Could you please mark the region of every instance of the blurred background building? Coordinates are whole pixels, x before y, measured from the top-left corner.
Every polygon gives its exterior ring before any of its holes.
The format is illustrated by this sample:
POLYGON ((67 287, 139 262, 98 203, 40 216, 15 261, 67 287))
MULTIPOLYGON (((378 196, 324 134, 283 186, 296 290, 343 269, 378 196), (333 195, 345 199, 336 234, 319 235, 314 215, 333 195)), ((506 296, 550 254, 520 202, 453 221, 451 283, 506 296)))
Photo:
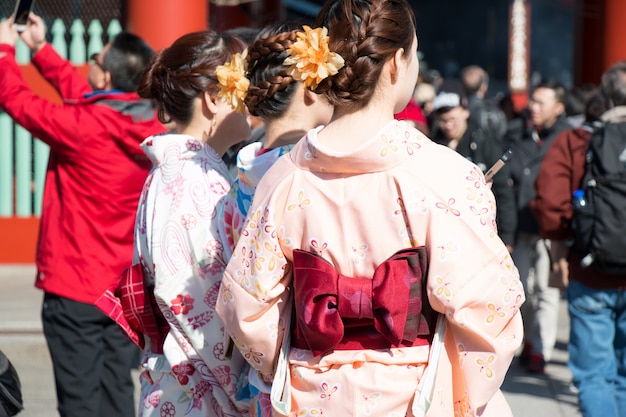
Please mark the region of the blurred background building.
MULTIPOLYGON (((494 90, 505 90, 508 74, 509 40, 511 25, 511 7, 514 2, 527 4, 529 11, 529 78, 555 78, 569 86, 578 83, 595 81, 602 71, 581 70, 580 66, 585 61, 602 61, 602 31, 606 31, 606 20, 612 16, 626 19, 626 0, 437 0, 409 0, 416 14, 421 53, 429 69, 437 70, 443 76, 453 76, 464 66, 474 63, 483 67, 491 74, 494 90), (584 59, 575 54, 582 49, 585 54, 584 59)), ((153 30, 167 34, 167 28, 174 26, 183 30, 191 25, 185 22, 174 22, 175 13, 200 19, 213 29, 220 30, 241 26, 262 27, 270 23, 286 19, 311 22, 324 0, 187 0, 180 2, 161 0, 36 0, 34 10, 48 21, 59 18, 63 20, 68 28, 76 18, 86 22, 98 18, 105 28, 112 19, 119 19, 124 29, 129 29, 137 19, 144 19, 153 30), (196 10, 202 10, 204 15, 197 16, 196 10), (203 9, 199 8, 199 3, 205 3, 203 9), (159 8, 169 10, 158 13, 159 8), (160 16, 164 19, 151 20, 160 16)), ((5 0, 0 5, 0 17, 8 17, 14 6, 13 0, 5 0)))
MULTIPOLYGON (((554 78, 570 88, 588 83, 598 84, 602 72, 619 59, 626 59, 626 0, 409 0, 416 14, 422 72, 425 78, 457 76, 460 69, 468 65, 475 64, 485 68, 490 76, 490 95, 511 92, 516 106, 522 108, 533 85, 543 79, 554 78)), ((269 24, 285 20, 312 24, 324 0, 186 0, 175 2, 171 0, 35 0, 34 12, 42 16, 48 27, 49 40, 85 74, 88 55, 108 41, 109 36, 122 30, 133 32, 143 37, 156 49, 164 48, 183 33, 210 28, 220 31, 238 27, 261 28, 269 24)), ((15 137, 23 133, 0 111, 0 263, 33 263, 38 226, 39 207, 43 184, 39 181, 47 159, 44 146, 34 138, 30 144, 15 137)), ((55 93, 29 64, 29 52, 22 46, 17 55, 26 79, 40 95, 51 98, 55 93)), ((16 0, 3 0, 0 4, 0 19, 11 16, 16 0)))
MULTIPOLYGON (((442 76, 454 76, 464 65, 477 64, 485 68, 491 75, 494 90, 505 90, 508 71, 510 20, 510 10, 513 0, 408 0, 416 12, 421 51, 428 68, 439 71, 442 76)), ((526 0, 530 12, 529 27, 530 39, 529 74, 531 78, 555 78, 569 86, 582 82, 589 82, 602 71, 586 76, 576 65, 584 59, 576 55, 575 50, 584 46, 581 42, 593 43, 593 35, 588 32, 605 26, 603 12, 611 8, 611 3, 626 3, 622 0, 526 0)), ((208 0, 205 19, 209 27, 220 30, 241 26, 262 27, 267 24, 286 19, 311 22, 324 0, 208 0)), ((137 0, 37 0, 35 4, 35 11, 48 19, 62 18, 68 27, 75 18, 87 21, 98 18, 105 28, 111 19, 118 19, 126 30, 130 17, 135 18, 143 12, 132 15, 133 8, 148 11, 159 7, 159 3, 175 3, 174 7, 182 11, 195 1, 187 0, 178 2, 137 0)), ((0 6, 0 17, 7 17, 12 11, 14 1, 4 0, 0 6)), ((177 22, 149 22, 156 30, 165 31, 177 22)), ((586 48, 601 54, 601 45, 586 48)), ((584 60, 601 58, 587 55, 584 60)))

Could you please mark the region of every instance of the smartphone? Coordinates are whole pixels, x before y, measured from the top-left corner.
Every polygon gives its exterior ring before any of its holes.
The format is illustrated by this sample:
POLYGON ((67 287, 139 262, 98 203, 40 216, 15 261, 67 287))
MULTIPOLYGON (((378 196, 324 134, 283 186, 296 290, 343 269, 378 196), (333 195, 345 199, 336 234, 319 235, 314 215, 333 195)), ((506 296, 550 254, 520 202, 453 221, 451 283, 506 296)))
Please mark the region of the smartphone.
POLYGON ((485 174, 485 181, 488 182, 492 181, 493 177, 510 159, 512 155, 512 150, 509 148, 500 158, 485 174))
POLYGON ((23 32, 26 28, 30 12, 31 12, 34 0, 17 0, 16 3, 14 15, 14 24, 16 24, 18 32, 23 32))

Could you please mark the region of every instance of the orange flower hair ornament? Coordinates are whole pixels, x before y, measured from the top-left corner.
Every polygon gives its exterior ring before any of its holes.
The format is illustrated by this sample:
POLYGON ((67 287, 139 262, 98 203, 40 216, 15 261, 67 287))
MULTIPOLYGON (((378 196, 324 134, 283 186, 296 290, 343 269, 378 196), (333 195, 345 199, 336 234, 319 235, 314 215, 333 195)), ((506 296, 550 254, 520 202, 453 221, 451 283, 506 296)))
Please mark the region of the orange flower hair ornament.
POLYGON ((310 89, 315 90, 320 82, 326 78, 335 75, 344 65, 344 59, 338 54, 329 50, 329 43, 328 30, 324 27, 312 29, 309 26, 303 25, 304 32, 297 32, 297 41, 292 44, 288 51, 290 56, 282 63, 289 66, 288 73, 297 80, 301 81, 310 89))
POLYGON ((245 113, 245 106, 244 102, 250 82, 246 76, 247 70, 247 59, 246 61, 247 49, 241 54, 233 54, 230 62, 223 65, 218 66, 215 71, 218 81, 218 85, 220 90, 218 94, 223 100, 239 113, 245 113))

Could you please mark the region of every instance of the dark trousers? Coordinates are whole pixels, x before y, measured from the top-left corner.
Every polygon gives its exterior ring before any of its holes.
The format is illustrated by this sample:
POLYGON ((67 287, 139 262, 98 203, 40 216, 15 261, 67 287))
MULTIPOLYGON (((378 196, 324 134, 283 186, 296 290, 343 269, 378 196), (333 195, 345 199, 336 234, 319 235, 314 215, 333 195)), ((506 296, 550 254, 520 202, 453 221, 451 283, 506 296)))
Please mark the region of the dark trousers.
POLYGON ((59 413, 61 417, 135 417, 134 388, 130 370, 137 363, 138 349, 123 334, 116 323, 103 314, 97 307, 51 294, 45 293, 42 309, 42 319, 44 332, 53 364, 59 413))

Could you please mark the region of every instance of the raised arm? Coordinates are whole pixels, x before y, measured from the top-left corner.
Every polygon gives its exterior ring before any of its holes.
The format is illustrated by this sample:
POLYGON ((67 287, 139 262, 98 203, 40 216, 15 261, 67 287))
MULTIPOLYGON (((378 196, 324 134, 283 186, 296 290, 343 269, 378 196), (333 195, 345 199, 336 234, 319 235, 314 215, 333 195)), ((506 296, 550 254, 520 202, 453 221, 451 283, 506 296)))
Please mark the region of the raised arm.
POLYGON ((33 54, 32 62, 40 72, 45 79, 56 89, 63 99, 68 99, 79 98, 84 94, 92 91, 85 77, 80 74, 71 63, 59 56, 52 46, 46 42, 46 28, 41 18, 32 12, 29 17, 29 21, 25 30, 20 35, 25 44, 30 48, 33 54))

